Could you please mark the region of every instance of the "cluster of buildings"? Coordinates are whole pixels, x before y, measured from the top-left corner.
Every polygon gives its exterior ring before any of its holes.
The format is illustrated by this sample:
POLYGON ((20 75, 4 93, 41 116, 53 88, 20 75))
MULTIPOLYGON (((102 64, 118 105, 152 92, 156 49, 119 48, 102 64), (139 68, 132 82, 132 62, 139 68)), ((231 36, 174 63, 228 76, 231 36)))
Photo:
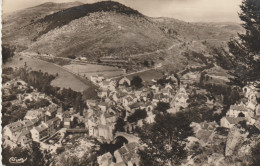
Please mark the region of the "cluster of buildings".
POLYGON ((116 162, 113 161, 113 157, 111 153, 109 152, 108 152, 103 155, 98 157, 97 159, 100 166, 135 166, 139 165, 140 158, 139 157, 137 153, 137 152, 140 147, 140 145, 139 144, 135 142, 130 142, 132 143, 125 144, 119 149, 114 152, 114 155, 116 162))
POLYGON ((226 114, 226 116, 221 119, 221 126, 227 128, 231 128, 242 121, 246 121, 248 123, 246 124, 255 125, 260 130, 260 105, 257 101, 260 97, 260 93, 259 93, 257 88, 251 83, 243 88, 243 91, 245 98, 241 100, 241 102, 239 104, 231 105, 230 108, 226 114))
MULTIPOLYGON (((131 86, 131 81, 128 77, 123 77, 117 80, 110 80, 106 79, 101 75, 91 76, 91 81, 100 87, 97 95, 101 98, 101 101, 95 101, 91 100, 86 102, 89 108, 88 113, 89 113, 88 118, 89 122, 88 124, 90 135, 94 135, 98 133, 103 126, 106 125, 106 130, 111 132, 114 129, 115 121, 111 120, 111 117, 112 116, 118 117, 125 111, 124 121, 127 121, 127 117, 133 114, 137 110, 146 110, 148 117, 144 120, 149 123, 154 122, 154 116, 153 111, 159 102, 163 102, 167 103, 174 102, 176 103, 176 108, 178 109, 181 107, 187 107, 187 103, 188 95, 186 92, 184 87, 182 87, 178 90, 176 95, 176 90, 178 87, 176 80, 173 84, 167 83, 163 86, 158 83, 154 79, 149 86, 145 86, 138 90, 134 90, 131 86), (107 121, 101 121, 102 117, 106 117, 107 121), (90 112, 95 112, 95 114, 91 114, 90 112), (97 112, 101 112, 98 115, 97 112)), ((118 118, 112 118, 112 119, 116 120, 118 118)), ((108 138, 112 138, 109 135, 108 138)))
MULTIPOLYGON (((179 87, 176 81, 170 81, 162 85, 155 80, 153 80, 151 84, 143 86, 143 87, 137 90, 131 87, 131 81, 128 77, 123 77, 117 80, 109 80, 100 75, 91 76, 91 81, 99 87, 98 95, 99 99, 86 101, 87 109, 84 108, 83 115, 76 114, 73 110, 67 111, 63 111, 63 109, 52 103, 47 107, 27 111, 27 112, 23 119, 5 126, 3 130, 3 136, 8 144, 11 145, 31 146, 32 141, 43 142, 57 133, 61 128, 76 129, 74 124, 76 118, 77 124, 84 124, 84 128, 88 133, 91 136, 97 139, 101 142, 110 142, 114 140, 115 136, 115 129, 118 118, 122 118, 125 122, 126 126, 122 126, 126 133, 132 133, 136 126, 142 127, 144 121, 148 123, 153 123, 155 118, 154 110, 159 102, 169 103, 174 102, 176 108, 185 107, 187 106, 188 95, 184 87, 179 87), (136 122, 128 122, 128 117, 132 115, 139 110, 145 110, 147 114, 146 119, 141 119, 136 122)), ((140 146, 137 142, 130 142, 119 149, 115 151, 113 155, 108 153, 99 157, 99 161, 100 165, 138 165, 139 161, 137 151, 140 146), (112 161, 114 155, 116 162, 112 161)), ((18 100, 31 102, 36 101, 41 98, 46 98, 46 96, 37 92, 32 91, 31 93, 22 93, 17 96, 18 100)), ((28 87, 24 81, 16 85, 21 88, 28 87)), ((13 87, 6 83, 5 87, 13 87)), ((166 79, 172 79, 170 77, 166 79)))
POLYGON ((16 145, 26 146, 30 146, 32 142, 33 141, 40 142, 56 133, 60 128, 61 126, 61 119, 58 117, 56 117, 57 112, 58 108, 57 105, 53 104, 47 107, 35 110, 31 110, 27 112, 23 120, 19 120, 15 122, 11 123, 7 125, 3 128, 3 137, 5 138, 5 142, 11 146, 12 148, 16 145))
MULTIPOLYGON (((159 102, 163 102, 167 103, 176 102, 176 108, 178 109, 187 107, 187 103, 188 95, 183 85, 180 89, 175 78, 174 81, 169 81, 162 86, 155 80, 151 80, 152 83, 137 90, 131 87, 131 81, 128 77, 123 77, 117 80, 107 80, 101 75, 91 76, 91 81, 100 87, 98 94, 101 100, 90 100, 86 101, 88 108, 85 116, 88 121, 85 126, 89 129, 89 135, 94 137, 102 141, 110 142, 114 139, 115 135, 113 132, 118 119, 120 117, 127 123, 123 127, 126 133, 132 133, 137 126, 141 127, 144 121, 147 123, 153 123, 155 120, 154 110, 159 102), (134 114, 137 110, 145 110, 147 114, 147 117, 131 123, 127 121, 128 117, 134 114)), ((124 166, 129 165, 138 165, 139 161, 139 158, 137 154, 137 150, 140 145, 136 142, 130 142, 114 152, 114 154, 108 153, 98 157, 98 161, 100 165, 105 166, 120 165, 124 166), (113 155, 115 159, 113 163, 113 155)), ((165 79, 172 79, 170 77, 165 79)))
POLYGON ((25 91, 29 89, 29 88, 27 84, 27 83, 22 80, 18 79, 15 79, 11 80, 3 84, 2 85, 2 91, 3 95, 10 95, 12 94, 12 90, 15 89, 21 90, 25 91))

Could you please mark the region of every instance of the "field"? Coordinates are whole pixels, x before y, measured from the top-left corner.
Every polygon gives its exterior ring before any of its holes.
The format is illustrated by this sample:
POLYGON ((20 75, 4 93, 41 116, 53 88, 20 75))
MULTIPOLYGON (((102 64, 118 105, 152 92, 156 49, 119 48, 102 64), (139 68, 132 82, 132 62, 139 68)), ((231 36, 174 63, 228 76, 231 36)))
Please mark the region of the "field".
POLYGON ((64 88, 70 88, 75 91, 80 92, 84 91, 86 89, 91 86, 91 83, 78 77, 61 67, 52 63, 51 63, 34 58, 25 56, 19 56, 17 55, 8 61, 3 67, 16 67, 18 68, 24 66, 26 62, 27 66, 33 70, 39 71, 40 69, 42 72, 46 72, 54 75, 58 74, 58 77, 54 80, 51 83, 52 86, 64 88))
POLYGON ((119 69, 115 67, 99 65, 91 64, 79 65, 81 64, 71 64, 69 65, 65 65, 64 67, 69 70, 75 73, 79 73, 80 75, 85 76, 90 79, 90 78, 92 75, 103 74, 105 78, 109 78, 122 75, 124 73, 122 69, 119 69))

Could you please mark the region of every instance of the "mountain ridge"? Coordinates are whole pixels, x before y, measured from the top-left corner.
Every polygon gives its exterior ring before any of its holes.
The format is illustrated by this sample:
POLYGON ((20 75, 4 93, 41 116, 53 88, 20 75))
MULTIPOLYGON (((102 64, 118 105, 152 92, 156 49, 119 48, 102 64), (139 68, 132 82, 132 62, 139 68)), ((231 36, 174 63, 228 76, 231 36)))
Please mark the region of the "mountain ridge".
POLYGON ((235 24, 231 26, 229 25, 218 26, 211 23, 191 23, 172 18, 167 18, 163 17, 155 18, 146 16, 137 11, 117 2, 109 1, 104 1, 96 3, 90 4, 73 3, 67 4, 68 8, 66 8, 66 4, 47 3, 24 10, 25 16, 30 16, 36 13, 37 17, 22 18, 17 20, 14 18, 21 18, 13 14, 11 21, 3 23, 3 43, 17 46, 20 50, 24 50, 57 56, 67 57, 72 55, 79 56, 83 56, 94 60, 101 57, 106 56, 128 57, 128 56, 145 54, 144 58, 157 59, 160 55, 161 59, 171 60, 171 63, 176 63, 180 59, 184 60, 185 58, 180 56, 182 52, 193 52, 191 51, 201 52, 210 51, 211 47, 223 46, 227 41, 239 31, 239 26, 235 24), (16 23, 22 22, 21 26, 16 23), (39 11, 44 8, 44 12, 39 11), (52 7, 60 5, 60 7, 52 7))

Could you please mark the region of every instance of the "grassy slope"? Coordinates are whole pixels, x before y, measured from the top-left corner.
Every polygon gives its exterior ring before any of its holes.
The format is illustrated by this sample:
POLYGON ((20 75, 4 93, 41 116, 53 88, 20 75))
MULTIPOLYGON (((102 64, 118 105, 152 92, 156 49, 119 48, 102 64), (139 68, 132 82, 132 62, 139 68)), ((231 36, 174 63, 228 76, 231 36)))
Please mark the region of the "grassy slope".
POLYGON ((80 92, 82 92, 92 85, 90 82, 84 81, 73 74, 67 71, 62 68, 55 65, 51 63, 43 61, 41 61, 35 58, 27 57, 23 56, 21 60, 20 61, 21 56, 15 56, 6 63, 3 67, 23 67, 26 61, 26 65, 33 70, 37 70, 35 71, 41 70, 42 72, 46 72, 50 74, 56 75, 56 73, 58 73, 58 77, 50 83, 54 86, 64 88, 70 88, 75 91, 80 92))
POLYGON ((111 55, 122 56, 153 51, 162 48, 166 48, 170 44, 170 40, 166 38, 165 34, 156 26, 142 17, 131 17, 110 12, 101 12, 97 13, 94 13, 82 18, 72 21, 67 25, 57 29, 53 30, 39 38, 30 48, 33 51, 37 51, 44 53, 53 54, 59 56, 69 56, 67 55, 86 56, 89 58, 94 58, 111 55))
POLYGON ((36 21, 43 18, 48 15, 52 14, 65 9, 80 5, 82 5, 83 4, 79 2, 63 3, 57 3, 47 2, 49 3, 44 3, 44 4, 18 11, 6 14, 3 15, 3 31, 2 29, 3 37, 3 43, 11 43, 15 45, 21 45, 26 46, 32 41, 26 39, 25 37, 29 37, 31 36, 30 25, 31 25, 36 21))
MULTIPOLYGON (((30 51, 52 54, 56 56, 66 56, 70 55, 85 56, 91 59, 96 59, 103 56, 127 56, 139 54, 137 57, 145 60, 152 59, 156 62, 162 62, 166 67, 164 68, 176 71, 181 70, 187 65, 193 63, 194 59, 187 60, 181 53, 188 51, 203 52, 201 53, 211 55, 212 47, 226 46, 226 42, 241 29, 237 24, 229 23, 190 23, 170 18, 149 18, 132 9, 120 4, 116 2, 98 2, 100 3, 82 5, 67 9, 63 9, 59 12, 48 15, 46 12, 42 14, 32 22, 30 22, 31 18, 25 19, 26 26, 22 26, 17 30, 7 35, 9 33, 4 33, 3 41, 11 43, 15 45, 21 45, 29 48, 30 51), (169 50, 167 48, 174 44, 178 44, 169 50), (148 52, 152 52, 151 54, 139 55, 148 52), (172 34, 166 31, 171 29, 172 34), (158 57, 162 57, 160 61, 158 57), (155 51, 160 50, 160 52, 155 51)), ((8 27, 15 27, 10 20, 9 24, 4 24, 4 31, 13 29, 8 27)), ((46 6, 53 5, 48 3, 42 6, 34 7, 38 9, 43 8, 50 11, 46 6)), ((26 13, 35 12, 35 8, 31 8, 22 12, 26 13)), ((14 14, 13 18, 19 17, 14 14)))

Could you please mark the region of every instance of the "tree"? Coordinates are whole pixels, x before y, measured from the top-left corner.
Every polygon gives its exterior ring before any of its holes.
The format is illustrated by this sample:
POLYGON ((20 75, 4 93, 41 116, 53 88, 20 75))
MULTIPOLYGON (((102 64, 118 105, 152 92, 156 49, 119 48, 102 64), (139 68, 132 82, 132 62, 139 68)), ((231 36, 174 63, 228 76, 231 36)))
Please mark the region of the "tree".
POLYGON ((21 147, 17 147, 13 148, 13 149, 8 146, 6 147, 2 147, 2 162, 4 165, 13 166, 17 165, 22 166, 30 166, 34 165, 33 157, 30 155, 32 155, 29 149, 21 147), (9 161, 13 156, 13 158, 16 157, 18 159, 24 159, 25 161, 18 164, 19 163, 13 163, 9 161))
POLYGON ((45 161, 44 156, 40 149, 40 144, 36 142, 32 142, 32 150, 31 154, 32 152, 31 156, 33 164, 34 165, 42 166, 45 165, 45 161))
POLYGON ((143 63, 143 64, 145 67, 149 67, 150 65, 148 61, 146 59, 143 63))
POLYGON ((259 166, 260 164, 260 142, 253 148, 252 149, 252 154, 253 162, 253 166, 259 166))
POLYGON ((2 48, 2 59, 3 63, 6 63, 8 59, 12 57, 13 55, 14 57, 14 49, 12 48, 8 45, 3 45, 2 48))
POLYGON ((88 90, 83 91, 83 98, 82 96, 83 100, 92 99, 96 99, 98 97, 97 94, 96 88, 91 87, 87 89, 88 90))
POLYGON ((69 55, 68 58, 72 59, 76 59, 76 56, 74 55, 69 55))
POLYGON ((142 130, 139 134, 140 139, 143 146, 145 147, 141 150, 139 152, 141 159, 141 165, 154 165, 161 166, 169 164, 170 165, 178 165, 182 163, 180 162, 188 156, 185 149, 185 141, 187 137, 193 134, 192 130, 190 126, 190 122, 183 113, 180 112, 174 115, 170 114, 162 114, 164 115, 158 114, 156 117, 156 122, 152 124, 145 124, 142 130))
POLYGON ((117 131, 124 132, 124 127, 126 124, 126 122, 121 118, 120 118, 116 121, 114 133, 115 132, 117 131))
POLYGON ((239 40, 233 40, 229 42, 229 45, 230 51, 235 57, 235 62, 237 63, 237 67, 236 69, 238 74, 240 74, 242 79, 255 79, 257 78, 253 78, 257 76, 259 79, 260 63, 260 49, 259 45, 260 41, 260 1, 258 0, 243 0, 241 6, 240 5, 241 11, 239 14, 240 19, 244 22, 243 23, 242 25, 245 30, 245 34, 238 34, 239 40))
POLYGON ((157 105, 157 108, 156 106, 155 110, 158 114, 159 112, 166 113, 166 111, 170 108, 170 104, 168 103, 163 102, 159 102, 157 105))
POLYGON ((144 110, 139 110, 141 109, 137 110, 131 115, 127 118, 127 122, 128 121, 131 123, 139 121, 137 120, 143 119, 147 117, 147 112, 144 110))
POLYGON ((143 80, 138 76, 134 76, 132 80, 131 81, 131 85, 138 89, 142 87, 144 85, 142 84, 143 80))

